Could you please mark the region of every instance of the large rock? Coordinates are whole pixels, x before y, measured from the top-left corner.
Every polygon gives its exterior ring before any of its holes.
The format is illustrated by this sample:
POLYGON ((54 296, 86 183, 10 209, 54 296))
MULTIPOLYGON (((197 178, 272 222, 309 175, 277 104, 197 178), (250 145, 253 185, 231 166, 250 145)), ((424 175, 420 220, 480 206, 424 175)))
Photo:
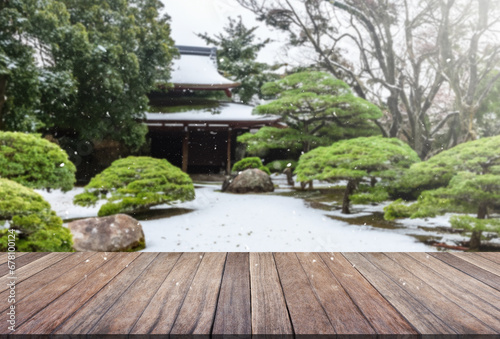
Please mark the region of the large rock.
POLYGON ((269 175, 261 170, 257 169, 247 169, 236 176, 229 185, 226 190, 227 192, 236 193, 261 192, 270 192, 274 191, 274 186, 271 179, 269 175))
POLYGON ((123 251, 133 251, 145 248, 145 239, 141 224, 136 219, 124 214, 117 214, 108 217, 83 219, 71 222, 68 225, 73 237, 73 248, 77 251, 116 252, 123 251))

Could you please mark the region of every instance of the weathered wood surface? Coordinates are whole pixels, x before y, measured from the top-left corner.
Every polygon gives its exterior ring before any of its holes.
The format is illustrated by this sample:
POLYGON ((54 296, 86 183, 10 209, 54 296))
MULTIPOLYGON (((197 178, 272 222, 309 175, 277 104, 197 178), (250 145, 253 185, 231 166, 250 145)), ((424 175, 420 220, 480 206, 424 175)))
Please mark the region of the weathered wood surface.
MULTIPOLYGON (((354 335, 376 338, 390 335, 413 338, 469 336, 500 337, 500 268, 498 253, 70 253, 26 253, 18 256, 16 271, 16 331, 12 334, 5 319, 0 322, 0 338, 9 334, 46 335, 68 334, 73 338, 101 337, 107 334, 136 335, 147 334, 151 335, 164 334, 172 336, 235 336, 246 339, 256 335, 277 335, 290 338, 306 335, 322 335, 339 338, 354 335)), ((6 318, 10 276, 7 269, 0 278, 0 309, 6 318)), ((0 267, 7 263, 3 252, 0 267)))

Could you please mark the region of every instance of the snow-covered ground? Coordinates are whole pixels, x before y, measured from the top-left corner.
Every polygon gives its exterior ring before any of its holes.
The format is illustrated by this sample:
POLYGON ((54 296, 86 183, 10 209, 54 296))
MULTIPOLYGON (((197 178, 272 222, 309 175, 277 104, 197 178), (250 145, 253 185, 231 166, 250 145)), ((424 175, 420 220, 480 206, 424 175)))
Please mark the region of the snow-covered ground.
MULTIPOLYGON (((249 194, 241 195, 217 192, 221 185, 206 185, 197 186, 195 200, 175 205, 180 208, 192 209, 192 212, 163 219, 141 221, 146 237, 146 251, 329 251, 432 251, 436 249, 428 246, 408 235, 392 230, 378 229, 369 225, 357 226, 326 217, 329 212, 311 208, 301 199, 270 194, 249 194)), ((88 208, 74 206, 71 202, 74 195, 82 192, 81 187, 64 194, 59 191, 40 192, 51 204, 56 213, 64 219, 69 219, 96 216, 99 206, 88 208)), ((164 208, 167 206, 159 206, 155 208, 164 208)))

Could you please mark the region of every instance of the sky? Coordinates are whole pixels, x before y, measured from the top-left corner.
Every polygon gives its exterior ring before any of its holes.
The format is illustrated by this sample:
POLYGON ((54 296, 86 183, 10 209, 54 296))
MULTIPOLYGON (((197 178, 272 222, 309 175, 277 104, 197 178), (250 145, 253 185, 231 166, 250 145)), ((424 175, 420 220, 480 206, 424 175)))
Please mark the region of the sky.
POLYGON ((203 40, 195 35, 198 33, 207 33, 211 35, 223 32, 223 28, 228 22, 228 17, 236 17, 241 14, 243 22, 248 28, 256 26, 260 26, 256 31, 256 36, 262 40, 270 37, 274 42, 270 44, 259 53, 258 61, 272 63, 290 61, 283 47, 283 42, 286 40, 282 33, 272 30, 262 23, 257 21, 253 13, 239 5, 236 0, 162 0, 165 6, 164 11, 171 16, 171 21, 172 37, 177 45, 207 46, 203 40))

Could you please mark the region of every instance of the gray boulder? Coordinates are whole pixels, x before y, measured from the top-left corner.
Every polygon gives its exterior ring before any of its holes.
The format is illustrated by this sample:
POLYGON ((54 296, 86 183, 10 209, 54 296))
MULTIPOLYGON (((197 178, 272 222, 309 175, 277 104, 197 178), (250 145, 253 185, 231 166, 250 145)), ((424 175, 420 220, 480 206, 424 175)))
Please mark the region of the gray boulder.
POLYGON ((248 169, 243 171, 234 178, 229 185, 226 190, 227 192, 236 193, 245 193, 254 192, 258 193, 263 192, 274 192, 274 186, 271 179, 269 175, 261 170, 257 169, 248 169))
POLYGON ((140 250, 145 248, 145 237, 142 229, 142 225, 135 219, 125 214, 119 214, 100 218, 91 218, 74 221, 67 225, 73 237, 73 248, 78 251, 115 252, 140 250))

